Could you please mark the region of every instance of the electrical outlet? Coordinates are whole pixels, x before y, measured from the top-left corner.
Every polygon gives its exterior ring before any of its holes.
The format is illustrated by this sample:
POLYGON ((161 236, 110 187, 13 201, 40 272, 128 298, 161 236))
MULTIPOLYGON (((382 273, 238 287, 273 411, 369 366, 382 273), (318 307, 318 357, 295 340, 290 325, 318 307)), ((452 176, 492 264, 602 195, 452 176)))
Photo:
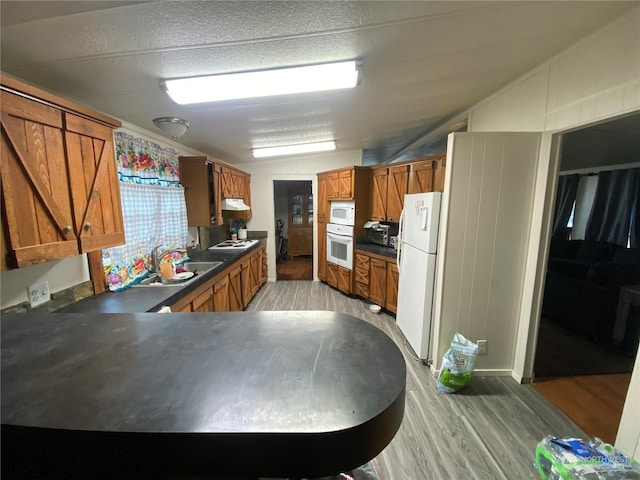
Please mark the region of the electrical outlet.
POLYGON ((486 355, 487 353, 488 345, 488 341, 486 340, 479 340, 477 341, 478 351, 478 355, 486 355))
POLYGON ((51 296, 48 281, 44 281, 28 286, 27 289, 28 297, 31 308, 34 308, 43 304, 51 300, 51 296))

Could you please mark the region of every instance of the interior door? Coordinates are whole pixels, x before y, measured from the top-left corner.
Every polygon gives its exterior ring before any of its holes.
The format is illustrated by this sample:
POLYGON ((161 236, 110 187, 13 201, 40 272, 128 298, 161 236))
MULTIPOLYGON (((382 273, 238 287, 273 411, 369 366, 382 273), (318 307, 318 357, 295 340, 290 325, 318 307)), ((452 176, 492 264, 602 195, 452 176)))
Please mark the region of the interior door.
POLYGON ((457 331, 473 340, 487 339, 489 354, 477 359, 476 367, 499 371, 513 370, 516 347, 522 340, 524 325, 529 326, 535 282, 537 254, 542 216, 536 207, 537 196, 542 195, 539 178, 547 177, 541 169, 541 134, 527 132, 454 133, 449 135, 447 151, 447 168, 442 202, 434 320, 434 368, 439 369, 442 355, 457 331))

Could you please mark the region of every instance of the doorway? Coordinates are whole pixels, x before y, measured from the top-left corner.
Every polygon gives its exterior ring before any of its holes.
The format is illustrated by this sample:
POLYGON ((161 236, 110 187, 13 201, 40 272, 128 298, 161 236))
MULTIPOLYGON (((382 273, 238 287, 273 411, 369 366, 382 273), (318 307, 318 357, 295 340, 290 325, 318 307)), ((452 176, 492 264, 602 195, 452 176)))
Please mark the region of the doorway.
POLYGON ((274 180, 274 201, 276 244, 276 281, 297 280, 313 280, 313 250, 314 240, 313 227, 314 219, 312 185, 312 181, 304 180, 274 180))
MULTIPOLYGON (((638 347, 640 309, 631 310, 629 326, 622 341, 615 341, 611 336, 616 317, 620 287, 635 283, 631 276, 617 285, 609 265, 621 268, 619 259, 629 255, 615 255, 622 248, 624 254, 632 253, 632 244, 614 246, 585 239, 585 229, 590 217, 600 173, 613 170, 624 171, 638 168, 640 113, 562 134, 563 145, 558 171, 568 181, 559 181, 559 191, 572 180, 574 192, 568 197, 570 203, 565 210, 566 222, 552 229, 534 363, 535 386, 590 436, 597 436, 610 443, 614 444, 638 347)), ((626 272, 640 269, 640 264, 623 267, 626 272)))

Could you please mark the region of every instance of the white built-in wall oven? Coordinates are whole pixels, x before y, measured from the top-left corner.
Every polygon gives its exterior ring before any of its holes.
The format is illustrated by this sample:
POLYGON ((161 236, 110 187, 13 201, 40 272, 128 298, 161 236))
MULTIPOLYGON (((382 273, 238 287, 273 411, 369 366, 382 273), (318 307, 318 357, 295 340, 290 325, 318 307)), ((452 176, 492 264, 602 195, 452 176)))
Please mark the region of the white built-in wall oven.
POLYGON ((354 226, 335 224, 329 223, 327 226, 327 240, 326 251, 327 261, 333 263, 351 270, 353 269, 354 231, 354 226))

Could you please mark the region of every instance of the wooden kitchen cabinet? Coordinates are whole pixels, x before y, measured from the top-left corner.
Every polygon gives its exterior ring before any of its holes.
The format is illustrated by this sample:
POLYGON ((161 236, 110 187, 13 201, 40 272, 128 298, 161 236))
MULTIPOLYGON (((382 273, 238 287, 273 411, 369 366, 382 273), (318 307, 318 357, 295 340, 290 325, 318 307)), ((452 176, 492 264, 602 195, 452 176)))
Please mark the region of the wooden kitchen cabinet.
POLYGON ((371 198, 370 202, 371 210, 370 216, 371 220, 383 221, 387 221, 387 202, 388 180, 388 167, 372 167, 372 175, 371 198))
MULTIPOLYGON (((250 175, 246 173, 224 165, 219 165, 220 171, 220 194, 221 200, 227 198, 242 199, 247 206, 251 207, 250 182, 250 175)), ((242 211, 226 211, 225 215, 230 218, 247 220, 252 217, 252 209, 242 211)))
POLYGON ((370 258, 369 285, 369 299, 376 304, 384 307, 386 303, 386 270, 387 266, 386 261, 375 258, 370 258))
POLYGON ((353 276, 352 274, 352 270, 346 268, 341 266, 338 266, 337 284, 337 288, 344 293, 350 295, 352 292, 352 280, 353 276))
POLYGON ((214 311, 219 312, 223 312, 230 311, 229 277, 229 275, 225 275, 214 284, 213 289, 213 295, 214 311))
POLYGON ((292 256, 309 255, 313 255, 313 220, 314 216, 313 205, 313 196, 308 193, 300 192, 290 195, 289 200, 289 216, 288 239, 289 254, 292 256))
MULTIPOLYGON (((189 226, 199 226, 224 225, 224 220, 222 206, 222 199, 227 198, 242 198, 247 205, 251 206, 250 189, 250 175, 240 171, 222 165, 211 160, 204 156, 180 156, 180 181, 185 190, 185 199, 189 226)), ((225 216, 236 219, 251 219, 251 210, 247 211, 226 211, 225 216)))
POLYGON ((344 293, 350 295, 352 292, 352 280, 353 278, 352 271, 344 267, 329 262, 327 262, 326 269, 327 283, 331 286, 338 289, 344 293))
POLYGON ((243 259, 241 265, 241 279, 243 306, 246 308, 250 301, 257 292, 263 283, 262 280, 263 276, 262 272, 263 264, 263 253, 262 249, 256 249, 243 259))
POLYGON ((389 312, 397 313, 398 286, 399 278, 399 274, 396 262, 394 261, 387 261, 386 266, 386 296, 385 307, 389 312))
POLYGON ((9 268, 22 267, 124 244, 125 240, 112 129, 121 126, 118 121, 8 77, 3 77, 0 96, 2 132, 0 148, 0 180, 2 185, 3 237, 8 256, 3 264, 9 268))
POLYGON ((434 168, 433 170, 434 161, 430 160, 415 162, 410 165, 408 188, 408 193, 412 194, 417 193, 425 193, 434 191, 433 188, 434 168))
POLYGON ((326 281, 326 229, 328 205, 327 194, 327 182, 325 174, 319 174, 317 178, 317 243, 317 264, 318 278, 322 281, 326 281))
POLYGON ((372 180, 370 202, 370 218, 373 220, 393 222, 397 223, 401 214, 404 200, 404 195, 408 192, 409 174, 409 165, 402 165, 393 167, 372 167, 372 180))
POLYGON ((259 289, 266 281, 266 246, 262 245, 231 264, 221 272, 200 286, 178 301, 171 305, 171 311, 176 312, 203 312, 240 311, 245 308, 259 289), (265 274, 261 273, 264 268, 265 274))
POLYGON ((358 167, 351 167, 349 168, 343 169, 327 173, 326 177, 327 199, 330 200, 349 200, 354 198, 355 182, 356 172, 358 167))
POLYGON ((369 298, 369 282, 370 260, 369 256, 359 252, 355 252, 355 267, 354 272, 355 290, 355 294, 365 298, 369 298))
POLYGON ((408 164, 396 167, 390 167, 388 173, 387 209, 387 222, 399 222, 404 202, 404 196, 408 191, 409 169, 408 164))
POLYGON ((229 284, 228 289, 229 307, 229 311, 242 311, 244 307, 242 298, 241 265, 237 265, 239 266, 234 267, 229 274, 229 284))
POLYGON ((326 280, 327 284, 335 288, 339 287, 338 286, 338 265, 332 263, 327 261, 326 264, 326 280))
POLYGON ((361 250, 356 250, 355 255, 355 294, 367 299, 391 312, 396 313, 397 309, 398 281, 398 272, 395 258, 384 256, 361 250))
POLYGON ((223 198, 239 198, 245 200, 246 204, 246 195, 245 190, 247 174, 238 170, 225 166, 221 166, 221 190, 223 198))
POLYGON ((214 294, 213 293, 212 287, 208 287, 205 291, 201 293, 195 298, 191 301, 189 311, 196 312, 212 312, 216 311, 215 308, 214 294))
POLYGON ((218 194, 219 186, 219 167, 217 172, 214 162, 203 156, 196 156, 188 157, 182 155, 179 159, 180 181, 185 190, 185 199, 188 223, 189 226, 199 226, 222 225, 222 219, 221 202, 218 194))
POLYGON ((326 224, 327 218, 328 208, 327 185, 327 179, 325 174, 319 174, 317 177, 317 212, 318 222, 321 218, 326 224))
POLYGON ((446 158, 446 152, 434 159, 435 164, 434 169, 434 182, 433 191, 443 192, 445 186, 446 158))
POLYGON ((261 269, 260 282, 260 286, 264 285, 268 280, 268 261, 266 245, 261 246, 261 269))
POLYGON ((313 254, 313 227, 301 227, 295 228, 290 226, 288 233, 288 239, 289 255, 293 257, 303 255, 309 256, 313 254))

